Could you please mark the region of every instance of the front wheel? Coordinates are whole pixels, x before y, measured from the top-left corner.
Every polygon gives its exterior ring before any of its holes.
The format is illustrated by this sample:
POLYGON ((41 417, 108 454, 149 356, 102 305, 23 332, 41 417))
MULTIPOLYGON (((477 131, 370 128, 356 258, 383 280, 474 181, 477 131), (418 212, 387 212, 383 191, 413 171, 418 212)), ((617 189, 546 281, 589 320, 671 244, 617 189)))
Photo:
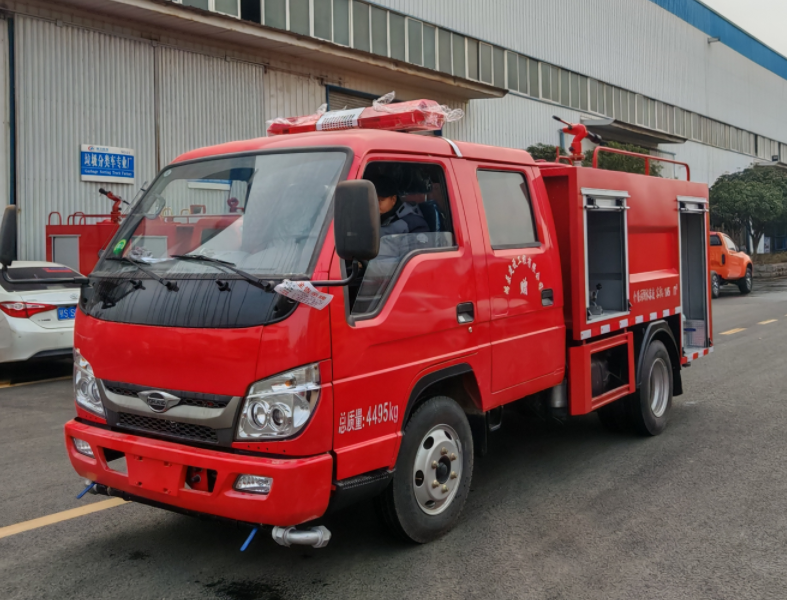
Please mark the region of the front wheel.
POLYGON ((752 267, 748 265, 744 278, 738 282, 738 286, 741 294, 745 295, 751 293, 753 286, 753 280, 752 267))
POLYGON ((653 340, 646 350, 642 365, 640 389, 627 399, 629 410, 635 430, 640 434, 646 436, 655 436, 661 434, 666 427, 669 413, 672 405, 673 379, 672 365, 669 354, 664 344, 658 340, 653 340))
POLYGON ((712 298, 717 299, 720 295, 720 287, 721 285, 719 276, 715 273, 711 273, 711 292, 712 298))
POLYGON ((417 409, 406 426, 392 482, 377 499, 377 507, 384 522, 395 536, 418 543, 427 543, 446 533, 456 524, 468 494, 473 470, 473 443, 470 425, 464 412, 453 399, 441 396, 430 399, 417 409))

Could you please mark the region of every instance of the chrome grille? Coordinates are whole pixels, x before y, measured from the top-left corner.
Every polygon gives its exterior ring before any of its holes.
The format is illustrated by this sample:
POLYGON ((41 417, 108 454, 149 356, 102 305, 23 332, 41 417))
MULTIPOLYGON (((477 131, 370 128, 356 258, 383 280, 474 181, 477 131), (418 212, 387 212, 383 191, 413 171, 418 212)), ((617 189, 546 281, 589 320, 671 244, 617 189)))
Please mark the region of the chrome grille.
MULTIPOLYGON (((162 390, 182 398, 177 405, 182 405, 206 408, 225 408, 230 402, 233 397, 208 394, 201 394, 193 392, 188 392, 169 390, 162 390)), ((127 397, 138 397, 138 392, 150 390, 155 388, 117 382, 105 381, 103 383, 106 391, 116 395, 127 397)))

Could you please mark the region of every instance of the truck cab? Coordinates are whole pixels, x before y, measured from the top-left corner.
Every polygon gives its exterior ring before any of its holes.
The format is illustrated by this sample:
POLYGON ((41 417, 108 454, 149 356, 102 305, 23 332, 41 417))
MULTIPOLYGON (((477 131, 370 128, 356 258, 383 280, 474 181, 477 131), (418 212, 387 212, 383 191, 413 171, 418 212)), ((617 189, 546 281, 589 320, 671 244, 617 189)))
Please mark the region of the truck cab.
POLYGON ((364 498, 374 497, 392 533, 420 544, 435 539, 456 524, 470 489, 474 455, 486 452, 487 436, 501 426, 504 405, 528 401, 561 418, 595 411, 609 427, 630 426, 646 436, 665 430, 673 395, 681 393, 681 367, 712 350, 707 259, 707 186, 535 161, 527 152, 363 127, 354 129, 291 134, 226 144, 186 153, 165 168, 131 209, 80 294, 74 344, 76 418, 65 425, 66 448, 73 467, 95 491, 182 512, 207 514, 256 526, 271 526, 278 543, 324 545, 330 535, 317 527, 305 532, 295 527, 364 498), (379 194, 372 181, 395 181, 397 202, 427 225, 416 231, 380 231, 379 194), (691 340, 683 332, 688 322, 695 324, 691 340))

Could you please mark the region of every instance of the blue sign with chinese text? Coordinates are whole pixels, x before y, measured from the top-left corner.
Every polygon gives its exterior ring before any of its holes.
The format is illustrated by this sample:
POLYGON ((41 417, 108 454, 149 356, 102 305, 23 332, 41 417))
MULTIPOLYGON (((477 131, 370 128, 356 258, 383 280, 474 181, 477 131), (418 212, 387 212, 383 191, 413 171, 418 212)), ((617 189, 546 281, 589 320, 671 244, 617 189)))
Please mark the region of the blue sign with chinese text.
POLYGON ((81 167, 81 181, 133 184, 135 177, 135 160, 134 151, 130 149, 89 145, 82 145, 80 161, 81 167))

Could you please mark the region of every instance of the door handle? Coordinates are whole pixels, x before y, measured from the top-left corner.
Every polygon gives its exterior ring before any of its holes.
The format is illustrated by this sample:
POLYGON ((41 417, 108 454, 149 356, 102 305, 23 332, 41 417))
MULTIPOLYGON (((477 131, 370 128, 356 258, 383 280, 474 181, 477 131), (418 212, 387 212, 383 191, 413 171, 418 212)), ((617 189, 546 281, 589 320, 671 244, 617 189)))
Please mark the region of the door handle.
POLYGON ((554 295, 552 289, 544 289, 541 294, 542 302, 542 306, 554 306, 554 295))
POLYGON ((724 265, 726 264, 726 255, 724 254, 722 254, 721 259, 721 264, 724 265))
POLYGON ((474 310, 474 305, 471 301, 467 303, 462 303, 458 305, 456 310, 457 318, 458 323, 463 324, 473 323, 475 317, 474 310))

